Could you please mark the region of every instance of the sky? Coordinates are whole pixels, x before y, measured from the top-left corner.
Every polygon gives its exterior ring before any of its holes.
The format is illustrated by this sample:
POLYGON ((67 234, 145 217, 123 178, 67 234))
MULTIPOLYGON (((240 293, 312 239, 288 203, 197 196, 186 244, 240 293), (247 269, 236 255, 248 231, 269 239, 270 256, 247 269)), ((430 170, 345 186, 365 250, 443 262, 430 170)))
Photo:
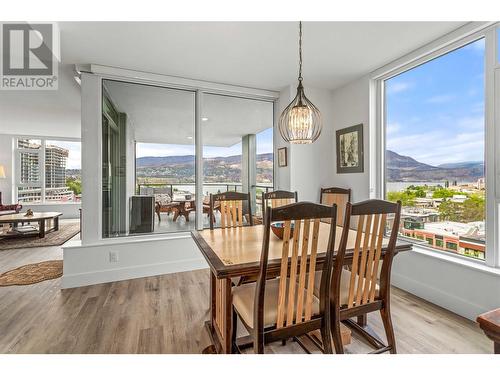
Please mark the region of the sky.
POLYGON ((411 157, 421 162, 432 165, 447 163, 469 161, 484 161, 484 38, 401 74, 386 81, 387 128, 386 133, 387 149, 411 157))
MULTIPOLYGON (((138 143, 136 150, 136 157, 155 156, 193 155, 194 155, 195 149, 194 145, 177 145, 165 144, 143 143, 138 143)), ((241 143, 239 143, 230 147, 204 147, 203 150, 204 157, 214 157, 238 155, 242 153, 242 147, 241 143)), ((257 150, 257 154, 268 153, 273 153, 273 128, 269 128, 256 135, 257 150)))

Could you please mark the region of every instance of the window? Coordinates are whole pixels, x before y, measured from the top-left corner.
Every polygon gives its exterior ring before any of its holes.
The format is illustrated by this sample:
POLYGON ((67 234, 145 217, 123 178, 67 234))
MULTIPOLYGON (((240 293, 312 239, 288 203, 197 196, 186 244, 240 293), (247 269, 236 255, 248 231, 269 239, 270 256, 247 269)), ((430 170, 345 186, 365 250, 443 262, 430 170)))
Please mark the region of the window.
POLYGON ((102 129, 103 133, 102 156, 103 160, 102 187, 102 234, 104 238, 121 236, 190 231, 195 229, 195 172, 194 121, 195 97, 194 92, 147 85, 109 80, 103 80, 102 129))
POLYGON ((261 200, 262 194, 273 190, 274 180, 274 171, 273 134, 273 128, 271 127, 262 131, 256 135, 257 162, 256 187, 256 195, 257 207, 256 214, 261 217, 262 214, 262 204, 261 200))
POLYGON ((484 90, 485 40, 480 39, 384 81, 385 103, 385 132, 386 136, 385 165, 385 186, 386 198, 392 201, 401 200, 403 204, 401 234, 411 228, 418 228, 419 232, 435 238, 434 244, 428 240, 424 246, 484 260, 485 242, 485 223, 486 211, 484 90), (460 238, 469 237, 475 244, 475 250, 471 251, 460 238))
MULTIPOLYGON (((232 190, 250 193, 252 206, 251 210, 253 215, 261 215, 261 200, 262 192, 273 190, 273 102, 211 94, 205 94, 203 100, 203 116, 202 120, 203 142, 204 199, 208 201, 208 194, 232 190)), ((203 226, 208 227, 210 223, 206 221, 203 226)), ((216 226, 218 218, 216 211, 216 226)), ((248 210, 244 207, 244 214, 248 210)))
POLYGON ((16 144, 16 186, 17 200, 22 203, 56 203, 79 202, 81 198, 81 143, 76 141, 69 141, 38 139, 18 138, 16 144))

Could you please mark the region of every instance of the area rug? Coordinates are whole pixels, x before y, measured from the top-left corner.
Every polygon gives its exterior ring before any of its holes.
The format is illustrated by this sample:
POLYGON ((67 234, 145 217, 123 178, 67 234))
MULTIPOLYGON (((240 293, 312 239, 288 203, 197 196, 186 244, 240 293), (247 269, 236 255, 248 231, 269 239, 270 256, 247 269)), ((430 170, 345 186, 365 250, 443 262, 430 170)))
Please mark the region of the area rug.
POLYGON ((0 287, 19 285, 28 285, 38 283, 43 281, 61 277, 63 273, 63 260, 53 260, 51 261, 46 261, 32 264, 24 265, 15 269, 8 271, 0 275, 0 287))
POLYGON ((70 223, 62 223, 60 222, 58 231, 47 233, 43 239, 35 236, 16 238, 4 238, 0 239, 0 251, 23 248, 29 248, 53 246, 58 246, 63 244, 80 232, 80 225, 78 222, 70 223))

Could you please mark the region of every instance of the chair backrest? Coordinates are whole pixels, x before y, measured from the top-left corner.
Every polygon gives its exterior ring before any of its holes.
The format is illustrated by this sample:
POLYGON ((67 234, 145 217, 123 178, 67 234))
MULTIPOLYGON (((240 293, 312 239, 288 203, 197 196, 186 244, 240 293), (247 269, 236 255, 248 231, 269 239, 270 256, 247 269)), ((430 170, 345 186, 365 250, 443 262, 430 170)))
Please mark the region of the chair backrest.
POLYGON ((243 218, 248 217, 247 225, 253 225, 253 217, 251 211, 251 200, 250 193, 245 193, 230 191, 224 193, 212 194, 210 196, 210 229, 214 229, 214 209, 217 203, 220 204, 219 208, 221 215, 220 228, 226 228, 238 227, 244 225, 243 218), (248 215, 243 213, 248 211, 248 215))
POLYGON ((272 191, 273 192, 262 193, 262 216, 265 217, 265 212, 268 207, 274 208, 298 202, 298 196, 297 192, 286 191, 282 190, 272 191))
MULTIPOLYGON (((313 292, 314 291, 316 259, 318 251, 318 242, 320 231, 320 219, 329 218, 335 222, 337 206, 330 207, 308 202, 300 202, 267 210, 264 223, 265 229, 261 256, 259 277, 257 281, 254 308, 254 315, 256 319, 255 329, 262 330, 263 326, 264 297, 265 293, 268 259, 271 222, 284 221, 284 232, 279 280, 279 284, 277 316, 276 328, 283 328, 311 320, 312 316, 313 292)), ((325 309, 329 309, 329 282, 332 270, 336 228, 333 224, 328 232, 328 248, 320 251, 327 251, 320 283, 320 314, 324 314, 325 309)))
POLYGON ((401 202, 394 203, 382 200, 372 199, 355 204, 347 203, 343 232, 335 262, 332 280, 332 292, 334 301, 339 305, 340 293, 340 280, 345 263, 346 249, 350 229, 350 221, 357 216, 357 227, 352 260, 351 271, 349 283, 347 308, 357 307, 375 301, 376 296, 377 280, 379 273, 379 268, 381 264, 380 281, 380 297, 385 297, 389 291, 390 283, 390 272, 396 244, 401 211, 401 202), (388 223, 392 223, 385 254, 382 263, 382 249, 384 245, 384 237, 387 241, 386 232, 388 223))
MULTIPOLYGON (((320 203, 328 205, 336 204, 338 206, 337 213, 337 224, 341 226, 344 221, 346 204, 351 201, 351 189, 347 189, 336 187, 331 187, 327 188, 321 188, 320 195, 320 203)), ((329 222, 329 220, 325 218, 324 222, 329 222)))

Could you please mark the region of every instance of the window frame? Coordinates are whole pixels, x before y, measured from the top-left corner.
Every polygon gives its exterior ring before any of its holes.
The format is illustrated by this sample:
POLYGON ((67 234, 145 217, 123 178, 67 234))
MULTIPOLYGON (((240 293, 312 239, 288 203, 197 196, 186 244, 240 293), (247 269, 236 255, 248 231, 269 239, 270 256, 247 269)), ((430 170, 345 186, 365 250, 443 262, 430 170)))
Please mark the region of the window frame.
POLYGON ((485 154, 486 218, 485 222, 486 230, 485 260, 475 259, 461 255, 443 252, 424 245, 414 244, 418 249, 431 255, 438 253, 443 256, 461 260, 465 263, 485 265, 491 267, 500 268, 499 228, 500 198, 500 166, 494 161, 500 159, 500 150, 495 149, 495 143, 500 142, 500 129, 495 130, 495 121, 500 127, 500 98, 495 98, 495 69, 500 76, 500 62, 497 58, 498 38, 497 28, 500 24, 491 22, 478 25, 473 23, 461 30, 446 36, 388 65, 374 72, 370 78, 370 156, 370 197, 375 198, 385 199, 386 193, 386 176, 385 161, 386 139, 386 108, 384 86, 385 81, 389 79, 463 47, 473 42, 484 38, 485 44, 484 70, 485 74, 484 91, 485 135, 485 154))
POLYGON ((46 185, 45 162, 45 150, 47 141, 53 141, 76 142, 82 144, 81 139, 77 138, 68 137, 23 135, 13 135, 14 142, 13 149, 15 168, 13 186, 15 201, 18 202, 18 187, 39 187, 41 190, 41 197, 39 202, 34 202, 22 203, 28 205, 40 205, 49 204, 53 205, 76 204, 80 204, 80 202, 61 202, 46 200, 46 185), (21 154, 26 152, 35 154, 38 154, 39 162, 39 182, 23 183, 21 180, 21 171, 19 167, 20 163, 21 154), (40 140, 41 144, 39 150, 30 150, 18 148, 18 140, 22 139, 27 139, 40 140))

